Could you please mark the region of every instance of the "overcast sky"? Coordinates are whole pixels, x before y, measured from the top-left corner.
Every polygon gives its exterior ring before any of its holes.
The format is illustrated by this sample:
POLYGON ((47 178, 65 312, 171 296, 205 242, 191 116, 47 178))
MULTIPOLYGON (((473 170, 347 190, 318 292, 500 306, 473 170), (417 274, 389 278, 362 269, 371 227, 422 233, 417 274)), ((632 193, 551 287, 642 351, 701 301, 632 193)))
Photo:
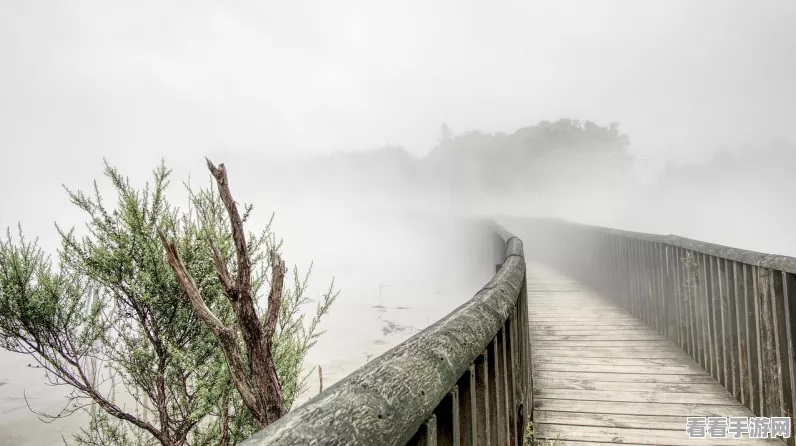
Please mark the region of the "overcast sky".
POLYGON ((457 133, 471 129, 511 131, 540 120, 567 117, 621 123, 637 153, 670 159, 695 158, 720 144, 735 145, 796 136, 796 0, 739 1, 418 1, 218 1, 62 1, 3 0, 0 6, 0 141, 2 156, 0 225, 12 224, 30 209, 32 196, 46 207, 60 184, 97 176, 103 155, 130 172, 148 171, 159 157, 201 168, 201 155, 214 151, 285 154, 371 149, 390 143, 422 155, 433 146, 443 120, 457 133), (9 196, 25 189, 27 199, 9 196))

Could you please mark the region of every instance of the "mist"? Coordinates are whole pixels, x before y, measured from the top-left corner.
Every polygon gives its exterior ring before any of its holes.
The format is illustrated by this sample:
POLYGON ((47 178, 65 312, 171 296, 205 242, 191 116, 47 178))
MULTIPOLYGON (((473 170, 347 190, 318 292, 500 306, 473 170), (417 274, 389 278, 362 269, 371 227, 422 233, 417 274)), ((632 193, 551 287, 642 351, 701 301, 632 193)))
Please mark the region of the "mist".
MULTIPOLYGON (((81 228, 86 217, 71 204, 62 188, 110 190, 102 175, 103 157, 141 188, 162 158, 173 171, 170 200, 184 208, 189 204, 183 183, 208 185, 204 157, 226 165, 235 199, 255 206, 248 229, 262 228, 274 214, 274 232, 282 239, 286 263, 302 274, 312 265, 309 294, 317 299, 333 280, 342 294, 322 326, 327 332, 308 356, 306 367, 322 366, 326 387, 468 300, 493 274, 489 232, 480 221, 500 217, 550 217, 637 231, 677 235, 758 251, 796 256, 796 237, 793 232, 796 149, 796 2, 772 0, 756 4, 738 1, 600 2, 499 2, 486 6, 469 2, 405 2, 389 6, 362 2, 259 4, 252 2, 137 2, 135 7, 106 2, 5 2, 0 9, 0 145, 2 152, 0 228, 20 226, 53 255, 60 244, 53 224, 81 228)), ((43 386, 43 378, 28 368, 29 358, 0 351, 0 430, 10 444, 36 444, 57 440, 75 425, 67 419, 44 427, 25 406, 23 392, 39 410, 57 412, 62 395, 43 386)), ((319 391, 313 376, 298 405, 319 391)))

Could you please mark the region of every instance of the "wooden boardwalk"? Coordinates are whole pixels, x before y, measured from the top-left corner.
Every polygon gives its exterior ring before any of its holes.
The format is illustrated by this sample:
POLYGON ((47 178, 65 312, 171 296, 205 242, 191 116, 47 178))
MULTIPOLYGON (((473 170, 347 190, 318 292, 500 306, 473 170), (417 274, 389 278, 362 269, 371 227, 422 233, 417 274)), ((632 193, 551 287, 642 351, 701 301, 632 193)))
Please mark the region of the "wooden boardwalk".
POLYGON ((534 435, 539 445, 583 446, 610 443, 649 445, 715 445, 786 444, 780 440, 751 439, 746 436, 739 439, 689 438, 685 432, 686 416, 755 416, 733 398, 726 390, 676 345, 612 303, 541 265, 529 264, 527 269, 534 387, 534 435))

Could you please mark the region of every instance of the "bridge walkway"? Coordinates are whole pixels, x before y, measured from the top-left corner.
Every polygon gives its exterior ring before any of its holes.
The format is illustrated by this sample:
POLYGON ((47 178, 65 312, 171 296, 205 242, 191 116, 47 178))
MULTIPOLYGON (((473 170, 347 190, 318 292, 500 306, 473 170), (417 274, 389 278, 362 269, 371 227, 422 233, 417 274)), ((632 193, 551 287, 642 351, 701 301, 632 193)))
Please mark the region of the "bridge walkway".
POLYGON ((542 265, 529 263, 527 269, 534 397, 534 437, 541 445, 581 446, 611 443, 654 445, 715 445, 786 444, 778 439, 753 439, 745 435, 740 439, 689 438, 685 432, 686 416, 753 417, 753 413, 744 407, 680 348, 621 308, 575 282, 542 265))

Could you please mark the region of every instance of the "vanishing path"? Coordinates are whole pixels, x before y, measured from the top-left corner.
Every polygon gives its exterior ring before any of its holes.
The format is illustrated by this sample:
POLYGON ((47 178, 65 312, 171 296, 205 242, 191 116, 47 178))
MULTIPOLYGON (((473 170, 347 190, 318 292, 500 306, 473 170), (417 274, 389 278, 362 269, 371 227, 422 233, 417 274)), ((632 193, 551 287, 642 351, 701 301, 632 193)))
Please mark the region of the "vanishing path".
POLYGON ((714 445, 785 444, 780 440, 752 439, 745 435, 738 439, 689 438, 685 432, 686 416, 753 417, 753 413, 743 406, 679 347, 624 310, 574 281, 568 279, 541 265, 529 263, 527 271, 534 397, 534 436, 541 444, 558 442, 563 445, 597 445, 601 443, 672 445, 708 444, 714 445))

